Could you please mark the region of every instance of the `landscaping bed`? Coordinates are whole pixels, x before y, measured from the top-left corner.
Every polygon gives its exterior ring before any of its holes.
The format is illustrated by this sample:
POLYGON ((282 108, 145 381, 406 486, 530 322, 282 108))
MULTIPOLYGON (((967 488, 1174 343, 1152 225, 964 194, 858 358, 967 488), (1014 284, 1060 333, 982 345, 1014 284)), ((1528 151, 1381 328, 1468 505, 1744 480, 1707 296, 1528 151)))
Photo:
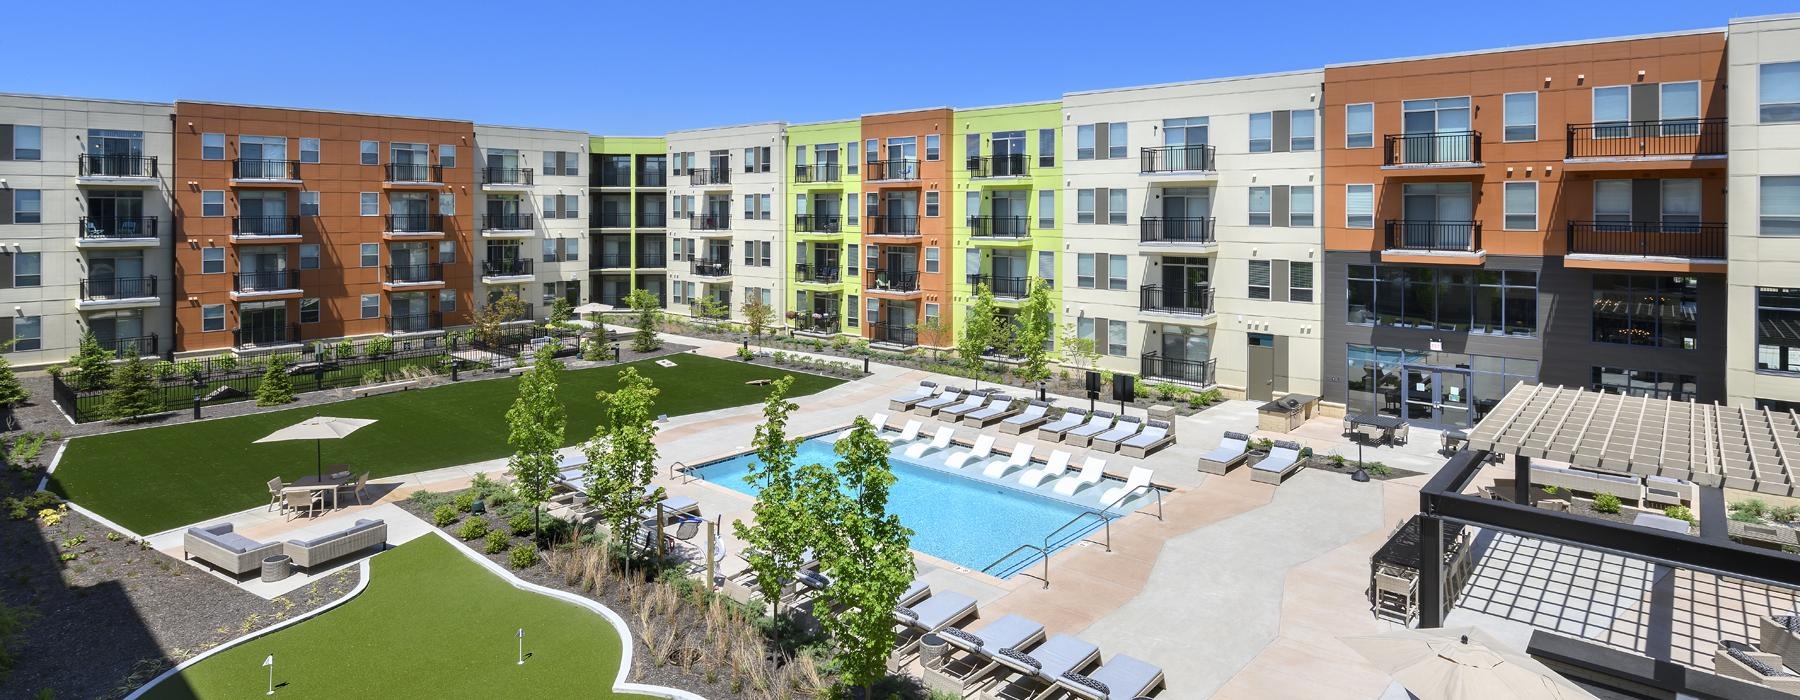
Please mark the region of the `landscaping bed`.
MULTIPOLYGON (((1330 456, 1313 455, 1306 458, 1302 463, 1303 467, 1347 475, 1353 474, 1359 468, 1355 459, 1334 459, 1330 456)), ((1390 467, 1378 461, 1370 460, 1363 465, 1371 480, 1384 481, 1402 479, 1421 475, 1424 473, 1390 467)))

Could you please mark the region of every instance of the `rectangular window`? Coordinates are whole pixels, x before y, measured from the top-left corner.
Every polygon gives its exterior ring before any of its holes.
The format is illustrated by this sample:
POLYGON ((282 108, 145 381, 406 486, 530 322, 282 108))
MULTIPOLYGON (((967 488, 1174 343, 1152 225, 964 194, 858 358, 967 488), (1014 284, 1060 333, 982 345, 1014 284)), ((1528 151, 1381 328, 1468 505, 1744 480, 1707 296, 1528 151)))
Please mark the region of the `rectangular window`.
POLYGON ((374 140, 364 140, 360 142, 360 164, 365 165, 375 165, 379 164, 379 142, 374 140))
POLYGON ((1313 186, 1292 186, 1289 191, 1289 220, 1288 225, 1292 227, 1309 227, 1314 225, 1315 220, 1314 211, 1315 205, 1314 190, 1313 186))
POLYGON ((1095 210, 1096 194, 1094 189, 1079 189, 1077 193, 1077 224, 1090 224, 1095 223, 1095 210))
POLYGON ((845 305, 847 325, 852 328, 859 327, 860 303, 858 295, 852 294, 847 296, 847 304, 845 305))
POLYGON ((1759 235, 1780 236, 1800 236, 1800 176, 1765 176, 1760 179, 1760 224, 1759 235))
POLYGON ((441 289, 438 293, 440 313, 454 313, 457 308, 457 290, 453 289, 441 289))
POLYGON ((1504 142, 1522 142, 1535 141, 1537 137, 1538 97, 1536 92, 1507 93, 1504 97, 1504 142))
POLYGON ((1273 114, 1268 112, 1249 114, 1249 141, 1248 150, 1252 153, 1272 152, 1273 142, 1273 114))
POLYGON ((221 247, 207 247, 201 249, 202 257, 202 274, 221 274, 225 272, 225 249, 221 247))
POLYGON ((928 247, 924 249, 924 272, 930 274, 935 274, 939 272, 940 266, 940 250, 936 247, 928 247))
POLYGON ((303 216, 318 216, 320 209, 320 193, 317 191, 301 191, 299 194, 299 213, 303 216))
POLYGON ((1085 317, 1077 318, 1076 325, 1076 331, 1077 337, 1084 340, 1093 341, 1095 338, 1095 319, 1085 317))
POLYGON ((866 204, 865 208, 866 214, 869 218, 874 218, 878 216, 878 212, 879 202, 877 193, 866 193, 866 204))
POLYGON ((1800 373, 1800 338, 1791 329, 1800 328, 1800 288, 1762 288, 1756 288, 1757 299, 1757 372, 1800 373))
POLYGON ((1314 267, 1312 262, 1291 261, 1289 265, 1289 279, 1288 300, 1294 302, 1312 302, 1314 297, 1313 290, 1314 267))
POLYGON ((456 146, 447 144, 439 145, 439 165, 445 169, 450 169, 455 167, 456 161, 456 146))
POLYGON ((221 190, 214 190, 210 191, 202 191, 202 217, 223 217, 225 213, 225 192, 221 190))
POLYGON ((1487 270, 1472 271, 1418 267, 1350 265, 1347 277, 1347 323, 1519 337, 1537 335, 1537 276, 1535 272, 1487 270))
POLYGON ((754 266, 756 263, 756 241, 743 241, 743 264, 746 266, 754 266))
POLYGON ((225 330, 225 306, 222 304, 202 306, 202 332, 213 332, 225 330))
POLYGON ((1697 391, 1696 375, 1596 366, 1592 369, 1592 383, 1590 387, 1593 391, 1640 397, 1685 401, 1696 397, 1697 391))
POLYGON ((365 294, 360 296, 360 306, 361 318, 366 319, 378 318, 380 315, 380 295, 376 294, 365 294))
POLYGON ((1504 220, 1503 225, 1505 230, 1536 231, 1537 227, 1538 207, 1536 182, 1509 182, 1504 184, 1504 220))
POLYGON ((1249 195, 1248 226, 1272 226, 1271 199, 1271 187, 1263 186, 1248 188, 1249 195))
POLYGON ((1272 273, 1271 260, 1248 260, 1248 286, 1247 295, 1249 299, 1258 300, 1266 300, 1271 299, 1271 285, 1272 273))
POLYGON ((1039 190, 1038 195, 1038 228, 1043 229, 1055 229, 1055 190, 1039 190))
POLYGON ((299 246, 299 268, 303 270, 316 269, 320 268, 320 260, 321 248, 319 244, 303 244, 299 246))
POLYGON ((1345 110, 1346 148, 1373 148, 1373 103, 1360 103, 1346 105, 1345 110))
POLYGON ((1076 256, 1077 273, 1077 288, 1090 289, 1096 288, 1096 263, 1095 254, 1087 253, 1081 253, 1076 256))
POLYGON ((380 266, 380 245, 377 243, 362 243, 360 246, 360 266, 366 268, 380 266))
POLYGON ((772 194, 758 194, 759 206, 759 218, 763 220, 770 220, 772 217, 772 194))
POLYGON ((935 217, 939 216, 939 193, 935 191, 924 192, 924 216, 929 217, 935 217))
POLYGON ((299 304, 299 321, 303 324, 307 324, 318 323, 320 319, 320 298, 302 298, 299 304))
POLYGON ((1372 229, 1374 220, 1374 200, 1372 184, 1354 184, 1346 186, 1346 228, 1353 228, 1372 229))
POLYGON ((13 283, 15 287, 36 287, 41 285, 41 252, 20 252, 12 255, 13 263, 13 283))
POLYGON ((1095 142, 1096 126, 1092 124, 1085 124, 1077 126, 1076 160, 1091 160, 1095 158, 1095 142))
POLYGON ((1056 160, 1056 129, 1039 129, 1039 147, 1038 163, 1039 167, 1054 167, 1056 160))
POLYGON ((370 192, 359 193, 359 216, 379 216, 379 200, 378 193, 370 192))
POLYGON ((936 134, 929 134, 925 136, 925 160, 930 161, 935 161, 940 159, 940 136, 936 134))
POLYGON ((1689 276, 1594 274, 1591 323, 1594 342, 1691 350, 1695 349, 1698 332, 1698 278, 1689 276))
POLYGON ((940 317, 940 306, 936 303, 926 303, 924 306, 924 320, 929 323, 936 323, 940 317))
POLYGON ((301 163, 320 163, 320 139, 316 138, 302 138, 298 140, 300 145, 299 158, 301 163))
POLYGON ((202 133, 202 160, 224 160, 226 152, 225 135, 221 133, 202 133))
POLYGON ((13 210, 11 214, 11 222, 17 224, 30 224, 41 223, 42 217, 42 202, 40 190, 13 190, 13 210))
POLYGON ((1314 150, 1316 141, 1315 136, 1315 112, 1309 110, 1295 110, 1290 113, 1290 151, 1298 152, 1314 150))
POLYGON ((1056 261, 1054 251, 1042 250, 1038 254, 1038 274, 1039 278, 1048 282, 1052 282, 1057 278, 1056 269, 1056 261))
POLYGON ((1128 347, 1128 325, 1126 321, 1109 319, 1107 326, 1107 340, 1105 348, 1105 354, 1115 356, 1126 356, 1128 347))
POLYGON ((1123 225, 1127 223, 1127 190, 1120 188, 1108 189, 1108 224, 1123 225))
POLYGON ((1126 158, 1128 151, 1128 134, 1127 123, 1117 122, 1108 124, 1108 151, 1107 158, 1111 159, 1126 158))
POLYGON ((15 125, 12 127, 13 152, 10 159, 24 161, 36 161, 42 159, 42 144, 41 127, 37 126, 15 125))
POLYGON ((553 219, 562 218, 559 209, 560 195, 544 195, 542 198, 542 208, 544 219, 553 219))
POLYGON ((1787 123, 1800 122, 1800 61, 1792 62, 1762 64, 1759 68, 1758 102, 1761 123, 1787 123))
POLYGON ((858 207, 858 195, 853 192, 847 194, 845 204, 844 212, 846 224, 851 226, 855 226, 859 225, 859 219, 860 207, 858 207))
POLYGON ((1127 268, 1130 258, 1124 255, 1112 254, 1105 256, 1107 271, 1108 290, 1123 290, 1127 288, 1127 268))
MULTIPOLYGON (((543 262, 548 263, 553 263, 558 261, 560 247, 556 239, 546 238, 541 240, 541 257, 543 262)), ((549 292, 546 292, 547 295, 553 295, 549 292)))
MULTIPOLYGON (((454 264, 456 260, 456 242, 452 240, 439 241, 438 252, 438 262, 441 264, 454 264)), ((569 239, 572 241, 577 239, 569 239)))
POLYGON ((455 199, 455 194, 451 192, 440 192, 438 195, 438 213, 442 216, 455 216, 456 212, 455 199))

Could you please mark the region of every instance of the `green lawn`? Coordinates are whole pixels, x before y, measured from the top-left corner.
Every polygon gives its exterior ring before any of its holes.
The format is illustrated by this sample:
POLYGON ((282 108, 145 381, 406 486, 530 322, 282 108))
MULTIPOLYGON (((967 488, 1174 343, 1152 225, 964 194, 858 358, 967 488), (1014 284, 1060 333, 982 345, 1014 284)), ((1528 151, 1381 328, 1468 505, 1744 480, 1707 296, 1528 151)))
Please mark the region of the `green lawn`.
POLYGON ((435 535, 427 535, 372 558, 370 584, 359 596, 317 617, 219 653, 162 682, 144 696, 157 699, 262 697, 269 680, 261 661, 274 654, 276 698, 419 697, 647 697, 610 693, 621 664, 621 639, 604 617, 560 600, 516 589, 471 561, 435 535), (518 666, 518 628, 525 628, 527 663, 518 666))
MULTIPOLYGON (((323 442, 324 464, 346 463, 379 478, 508 456, 504 414, 516 395, 514 378, 452 384, 427 390, 402 392, 313 407, 78 438, 70 442, 51 481, 52 490, 136 532, 146 535, 268 503, 266 482, 277 475, 287 481, 315 473, 315 445, 309 442, 251 444, 260 437, 317 414, 379 420, 343 440, 323 442)), ((660 388, 655 411, 673 416, 761 402, 768 388, 747 385, 745 381, 779 377, 788 371, 683 353, 672 358, 677 368, 662 368, 649 361, 630 363, 660 388)), ((590 438, 602 415, 596 391, 616 388, 617 367, 564 372, 559 392, 569 415, 568 445, 590 438)), ((840 380, 795 373, 794 395, 810 394, 840 384, 840 380)))

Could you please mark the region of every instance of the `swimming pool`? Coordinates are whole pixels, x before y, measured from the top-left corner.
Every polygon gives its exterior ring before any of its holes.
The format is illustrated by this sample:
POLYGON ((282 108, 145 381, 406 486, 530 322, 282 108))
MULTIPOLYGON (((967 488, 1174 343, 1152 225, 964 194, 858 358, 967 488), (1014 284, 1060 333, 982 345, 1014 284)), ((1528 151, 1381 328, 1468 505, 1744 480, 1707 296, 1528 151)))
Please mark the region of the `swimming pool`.
MULTIPOLYGON (((890 492, 888 510, 914 531, 911 548, 978 572, 1023 544, 1042 545, 1046 536, 1068 524, 1081 513, 1100 510, 1006 484, 1017 480, 1017 473, 996 481, 981 476, 984 460, 957 470, 917 463, 902 456, 904 444, 890 451, 889 464, 897 479, 890 492)), ((754 497, 759 489, 743 481, 756 455, 747 453, 691 468, 689 474, 754 497)), ((838 458, 828 437, 816 437, 800 443, 796 464, 834 464, 838 458)), ((1096 516, 1056 532, 1052 553, 1074 543, 1104 523, 1096 516)), ((1031 557, 1020 553, 989 573, 1006 579, 1034 562, 1031 557)), ((1108 513, 1110 518, 1135 510, 1141 496, 1108 513)), ((950 449, 925 455, 919 461, 940 465, 950 449)), ((1118 482, 1103 482, 1098 488, 1110 487, 1118 482)))

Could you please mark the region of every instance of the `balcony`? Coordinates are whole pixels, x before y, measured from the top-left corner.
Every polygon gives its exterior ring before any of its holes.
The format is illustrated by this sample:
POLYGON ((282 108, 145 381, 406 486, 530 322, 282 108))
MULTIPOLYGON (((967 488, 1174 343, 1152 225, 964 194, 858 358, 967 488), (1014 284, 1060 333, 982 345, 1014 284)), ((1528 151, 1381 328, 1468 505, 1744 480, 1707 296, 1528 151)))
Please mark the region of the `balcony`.
POLYGON ((920 235, 918 216, 895 215, 882 215, 865 219, 864 234, 874 236, 916 236, 920 235))
POLYGON ((731 172, 729 168, 699 168, 688 171, 691 185, 698 186, 721 184, 729 184, 731 172))
POLYGON ((387 215, 384 219, 384 238, 394 239, 437 238, 443 235, 444 216, 436 214, 411 214, 409 215, 387 215))
POLYGON ((904 346, 916 346, 918 342, 918 335, 916 330, 902 325, 885 323, 874 323, 869 325, 872 342, 904 346))
POLYGON ((1030 236, 1030 219, 1026 217, 970 216, 967 220, 972 238, 1002 239, 1022 239, 1030 236))
POLYGON ((821 284, 838 284, 843 280, 839 266, 823 266, 807 263, 795 264, 795 279, 796 283, 821 284))
POLYGON ((1141 217, 1140 222, 1140 239, 1141 243, 1210 246, 1217 243, 1215 235, 1215 219, 1211 217, 1141 217))
POLYGON ((920 292, 917 270, 908 270, 890 271, 879 268, 870 268, 866 270, 867 278, 866 291, 877 293, 904 294, 920 292))
POLYGON ((1700 158, 1724 158, 1727 153, 1727 120, 1720 118, 1571 124, 1566 127, 1566 160, 1594 159, 1601 160, 1631 159, 1656 160, 1690 160, 1700 158))
POLYGON ((1215 146, 1204 144, 1152 147, 1140 148, 1140 174, 1149 174, 1189 172, 1216 172, 1215 154, 1216 150, 1215 146))
POLYGON ((591 258, 591 269, 627 269, 632 267, 632 256, 627 253, 604 253, 591 258))
POLYGON ((480 221, 480 225, 483 236, 491 238, 528 237, 534 234, 534 219, 532 214, 494 214, 484 215, 480 221))
POLYGON ((1165 379, 1203 386, 1209 386, 1215 384, 1216 359, 1196 360, 1164 357, 1158 352, 1150 352, 1141 356, 1141 376, 1146 379, 1153 378, 1165 379))
POLYGON ((442 313, 436 312, 428 312, 401 316, 390 316, 387 320, 387 333, 391 335, 432 332, 443 329, 442 313))
POLYGON ((836 314, 814 313, 802 313, 796 315, 792 321, 793 327, 796 332, 807 334, 834 334, 840 331, 841 327, 840 317, 836 314))
POLYGON ((299 161, 285 160, 265 160, 240 158, 232 161, 232 182, 237 183, 253 183, 257 184, 280 183, 297 183, 301 181, 299 161))
POLYGON ((795 220, 795 230, 800 233, 836 234, 841 232, 842 217, 837 215, 796 215, 795 220))
POLYGON ((298 283, 299 271, 292 268, 260 271, 240 272, 233 275, 233 295, 298 295, 302 290, 298 283))
POLYGON ((386 265, 386 275, 384 279, 384 286, 391 287, 440 285, 444 282, 443 278, 442 263, 425 263, 405 265, 386 265))
POLYGON ((111 186, 128 185, 153 186, 160 175, 157 157, 85 154, 78 156, 78 184, 102 184, 111 186))
POLYGON ((300 239, 299 224, 300 216, 246 217, 239 216, 232 219, 232 241, 245 242, 296 240, 300 239))
POLYGON ((82 216, 78 221, 78 232, 77 247, 142 247, 153 246, 158 243, 158 219, 154 217, 145 217, 98 219, 82 216))
POLYGON ((968 284, 972 287, 985 284, 993 295, 1005 299, 1022 299, 1029 294, 1031 287, 1031 277, 999 277, 989 274, 971 274, 966 276, 968 284))
POLYGON ((1466 167, 1481 163, 1481 134, 1476 131, 1390 134, 1384 136, 1384 167, 1466 167))
POLYGON ((1436 253, 1473 253, 1480 250, 1481 222, 1470 221, 1401 220, 1390 219, 1385 222, 1385 249, 1397 251, 1418 251, 1436 253))
POLYGON ((730 231, 730 214, 720 213, 707 215, 699 214, 689 217, 688 222, 691 230, 706 231, 730 231))
POLYGON ((1140 311, 1166 313, 1193 316, 1208 316, 1213 314, 1214 289, 1209 286, 1201 285, 1182 287, 1167 287, 1160 285, 1148 285, 1140 288, 1140 311))
POLYGON ((1024 153, 1016 153, 988 156, 971 156, 966 159, 966 167, 972 178, 1003 178, 1024 177, 1029 175, 1029 158, 1024 153))
POLYGON ((636 224, 638 228, 653 229, 658 229, 665 228, 667 224, 667 217, 663 214, 659 212, 657 213, 638 213, 636 224))
POLYGON ((612 211, 602 211, 594 214, 590 220, 590 226, 596 228, 630 228, 632 224, 632 218, 630 212, 612 211))
POLYGON ((506 190, 525 189, 534 185, 534 170, 527 168, 507 168, 489 167, 481 169, 483 189, 494 190, 506 190))
POLYGON ((385 184, 408 184, 438 186, 443 184, 443 169, 442 165, 418 164, 401 164, 391 163, 385 166, 385 184))
POLYGON ((299 324, 258 324, 247 328, 241 327, 233 330, 234 347, 255 347, 297 344, 300 338, 299 324))
POLYGON ((731 275, 731 260, 727 258, 703 258, 690 261, 690 271, 693 275, 703 277, 725 277, 731 275))
POLYGON ((90 278, 80 282, 80 297, 76 307, 81 310, 143 307, 159 305, 158 278, 153 275, 141 277, 90 278))
POLYGON ((152 357, 159 354, 159 334, 150 334, 141 336, 109 338, 102 337, 97 339, 101 346, 118 357, 152 357))
POLYGON ((800 184, 817 183, 833 183, 841 181, 841 167, 833 162, 828 164, 802 165, 796 165, 794 173, 795 182, 800 184))
POLYGON ((873 160, 865 162, 863 174, 865 181, 915 181, 920 179, 920 161, 907 159, 897 160, 873 160))
POLYGON ((666 267, 667 258, 665 253, 661 251, 645 252, 640 251, 636 261, 636 267, 641 268, 658 269, 666 267))
POLYGON ((504 281, 508 278, 531 278, 534 274, 534 258, 507 258, 491 259, 482 262, 482 277, 484 283, 492 283, 504 281))
POLYGON ((1622 257, 1725 260, 1727 251, 1727 227, 1725 223, 1678 223, 1659 221, 1569 221, 1567 225, 1567 252, 1571 255, 1617 256, 1622 257))
POLYGON ((662 161, 640 161, 637 171, 637 188, 665 188, 667 183, 667 170, 662 161))

